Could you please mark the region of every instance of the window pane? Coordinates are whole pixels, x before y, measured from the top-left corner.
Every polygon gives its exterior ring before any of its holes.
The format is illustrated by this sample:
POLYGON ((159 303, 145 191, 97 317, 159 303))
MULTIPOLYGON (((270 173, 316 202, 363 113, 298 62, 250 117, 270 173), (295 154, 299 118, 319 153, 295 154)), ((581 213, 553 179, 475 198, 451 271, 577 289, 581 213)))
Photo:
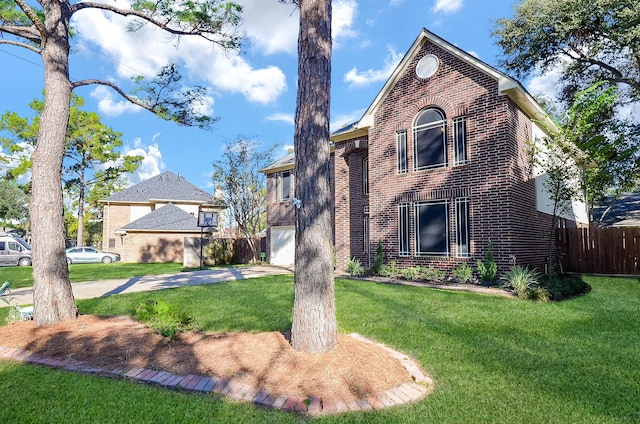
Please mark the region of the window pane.
POLYGON ((399 207, 398 223, 399 233, 398 237, 399 241, 399 256, 407 256, 410 254, 409 247, 409 204, 400 204, 399 207))
POLYGON ((401 131, 397 133, 397 155, 398 169, 398 173, 406 173, 408 169, 407 150, 407 135, 406 131, 401 131))
POLYGON ((421 203, 416 205, 416 245, 418 254, 439 255, 448 255, 449 251, 448 246, 448 202, 434 202, 432 203, 421 203))
POLYGON ((274 192, 274 198, 275 202, 280 200, 281 192, 281 188, 280 190, 281 184, 281 174, 277 172, 274 176, 274 185, 275 183, 274 192))
POLYGON ((458 165, 466 163, 467 158, 466 151, 466 122, 464 117, 460 117, 455 119, 453 124, 454 138, 455 147, 454 150, 455 157, 454 158, 454 164, 458 165))
POLYGON ((415 125, 417 127, 430 124, 436 122, 444 120, 444 116, 439 110, 435 109, 428 109, 421 113, 421 114, 417 119, 415 125))
POLYGON ((289 200, 291 197, 291 175, 289 171, 284 171, 282 174, 282 200, 289 200))
POLYGON ((362 171, 363 187, 363 191, 364 195, 369 194, 369 189, 368 168, 368 158, 364 158, 362 162, 362 171))
POLYGON ((423 169, 429 167, 440 166, 446 164, 445 156, 446 157, 444 130, 443 126, 425 129, 420 129, 415 131, 416 152, 416 169, 423 169))
POLYGON ((462 257, 469 257, 470 253, 469 244, 469 204, 468 199, 456 199, 456 246, 457 256, 462 257))

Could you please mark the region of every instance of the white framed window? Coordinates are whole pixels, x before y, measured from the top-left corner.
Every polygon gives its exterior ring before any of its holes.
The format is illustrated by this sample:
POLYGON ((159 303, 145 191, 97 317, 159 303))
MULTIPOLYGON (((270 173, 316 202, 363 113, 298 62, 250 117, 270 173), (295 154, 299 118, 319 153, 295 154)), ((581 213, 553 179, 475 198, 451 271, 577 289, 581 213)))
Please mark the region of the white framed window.
POLYGON ((362 172, 363 194, 368 196, 369 192, 369 183, 368 162, 368 157, 367 157, 362 160, 362 172))
POLYGON ((287 201, 291 200, 292 196, 292 176, 291 171, 283 171, 278 173, 274 176, 275 180, 275 201, 287 201))
POLYGON ((403 130, 396 133, 397 167, 397 172, 400 174, 404 174, 408 172, 407 142, 407 130, 403 130))
POLYGON ((437 201, 421 202, 415 203, 415 221, 416 255, 443 256, 449 256, 449 200, 437 201))
POLYGON ((420 170, 447 166, 446 142, 445 129, 446 120, 443 112, 435 108, 430 108, 422 111, 416 118, 413 128, 414 152, 414 170, 420 170))
POLYGON ((410 235, 409 218, 409 214, 410 206, 408 203, 398 204, 398 233, 399 255, 402 256, 409 256, 410 254, 409 239, 410 235))
POLYGON ((467 198, 456 198, 455 203, 456 229, 456 255, 459 257, 470 257, 470 239, 469 202, 467 198))
POLYGON ((454 153, 454 165, 464 165, 467 161, 466 133, 466 119, 463 115, 462 117, 458 117, 453 120, 453 131, 454 153))

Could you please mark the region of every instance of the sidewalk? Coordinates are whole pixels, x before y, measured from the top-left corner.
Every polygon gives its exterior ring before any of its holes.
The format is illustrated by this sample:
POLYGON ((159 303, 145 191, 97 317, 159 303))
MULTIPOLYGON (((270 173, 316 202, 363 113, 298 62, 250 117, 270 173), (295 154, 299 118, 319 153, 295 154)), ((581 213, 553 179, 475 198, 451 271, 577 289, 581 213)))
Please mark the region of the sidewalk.
MULTIPOLYGON (((104 280, 78 283, 73 283, 72 288, 75 299, 84 299, 102 297, 117 294, 158 290, 195 285, 207 284, 274 275, 292 274, 291 270, 280 267, 268 265, 252 265, 254 266, 221 268, 184 272, 176 274, 169 274, 142 276, 125 279, 104 280)), ((4 295, 5 299, 10 300, 12 305, 33 304, 33 288, 12 289, 10 295, 4 295)))

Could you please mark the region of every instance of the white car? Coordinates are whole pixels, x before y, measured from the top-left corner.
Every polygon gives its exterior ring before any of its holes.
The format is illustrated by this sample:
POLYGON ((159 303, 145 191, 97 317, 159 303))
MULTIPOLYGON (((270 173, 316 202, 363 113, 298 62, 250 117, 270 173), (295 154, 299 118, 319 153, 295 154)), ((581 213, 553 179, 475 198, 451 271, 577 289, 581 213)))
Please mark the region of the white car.
POLYGON ((117 254, 101 251, 92 247, 74 247, 66 249, 67 264, 86 263, 104 263, 106 264, 119 261, 121 257, 117 254))

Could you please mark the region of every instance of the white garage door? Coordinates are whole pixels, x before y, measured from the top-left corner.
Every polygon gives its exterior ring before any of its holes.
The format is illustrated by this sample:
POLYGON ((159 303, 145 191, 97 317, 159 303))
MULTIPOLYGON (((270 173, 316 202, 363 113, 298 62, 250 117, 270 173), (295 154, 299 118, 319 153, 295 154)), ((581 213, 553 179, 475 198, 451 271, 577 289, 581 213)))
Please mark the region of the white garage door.
POLYGON ((272 227, 271 232, 271 240, 270 244, 271 254, 270 263, 276 265, 285 266, 294 265, 295 241, 295 226, 287 226, 285 227, 272 227))

